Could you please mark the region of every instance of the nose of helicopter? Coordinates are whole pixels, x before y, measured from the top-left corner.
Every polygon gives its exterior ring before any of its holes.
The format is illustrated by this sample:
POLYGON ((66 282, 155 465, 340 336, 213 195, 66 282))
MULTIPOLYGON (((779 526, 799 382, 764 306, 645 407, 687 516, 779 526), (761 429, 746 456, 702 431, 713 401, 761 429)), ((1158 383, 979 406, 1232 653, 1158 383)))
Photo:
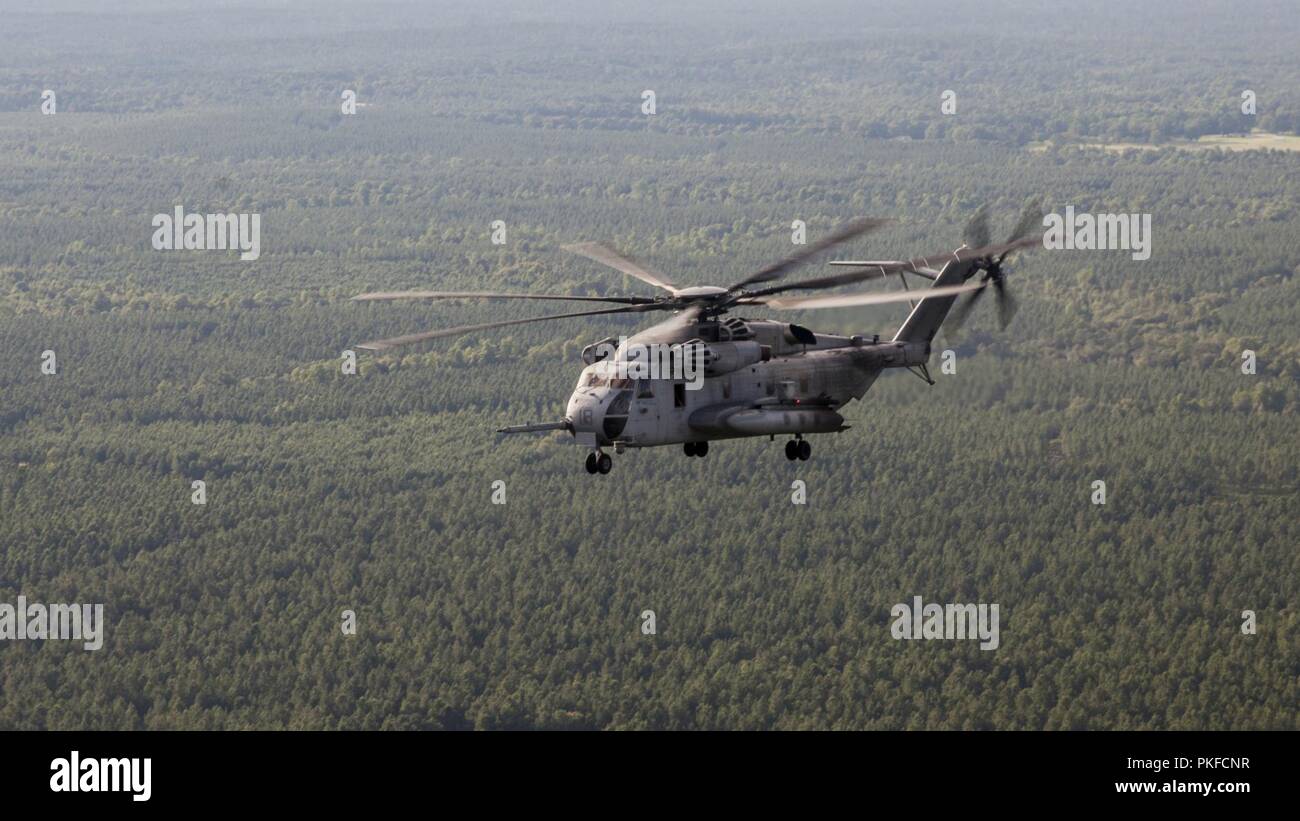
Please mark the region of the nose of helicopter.
POLYGON ((572 394, 567 405, 566 416, 573 428, 575 438, 582 444, 597 445, 597 437, 602 420, 602 396, 592 390, 579 390, 572 394))

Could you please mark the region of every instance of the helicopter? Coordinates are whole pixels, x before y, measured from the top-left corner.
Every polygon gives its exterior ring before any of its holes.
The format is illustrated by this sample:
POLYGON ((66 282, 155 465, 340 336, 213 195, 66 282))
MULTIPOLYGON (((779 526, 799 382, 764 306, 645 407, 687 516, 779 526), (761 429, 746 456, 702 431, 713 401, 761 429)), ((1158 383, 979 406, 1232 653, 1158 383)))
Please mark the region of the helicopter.
POLYGON ((584 465, 589 474, 609 474, 613 457, 632 449, 681 444, 686 457, 706 457, 712 441, 759 436, 786 437, 786 460, 808 460, 812 454, 807 435, 848 431, 841 409, 854 399, 861 399, 885 368, 904 368, 933 385, 927 366, 933 340, 954 307, 951 323, 960 327, 985 291, 995 291, 1001 328, 1008 324, 1017 307, 1006 286, 1003 262, 1011 253, 1041 243, 1041 210, 1031 201, 1004 242, 990 245, 987 208, 979 208, 963 232, 964 244, 955 251, 905 260, 843 260, 829 263, 849 270, 813 279, 777 282, 819 253, 892 223, 886 219, 859 219, 783 259, 752 272, 729 286, 678 286, 668 276, 601 243, 587 242, 562 248, 640 280, 664 292, 655 296, 592 296, 482 292, 394 291, 359 294, 352 301, 484 299, 489 300, 539 300, 615 304, 606 308, 458 326, 363 343, 356 347, 375 352, 436 339, 536 322, 581 317, 673 312, 671 317, 624 339, 606 338, 583 349, 584 367, 561 420, 501 427, 498 435, 563 431, 588 451, 584 465), (808 310, 881 304, 909 302, 911 311, 893 338, 815 332, 798 324, 737 316, 742 309, 808 310), (791 291, 823 290, 898 275, 904 290, 780 297, 791 291), (647 372, 641 352, 659 351, 664 368, 647 372), (929 281, 929 287, 913 290, 907 286, 907 274, 929 281))

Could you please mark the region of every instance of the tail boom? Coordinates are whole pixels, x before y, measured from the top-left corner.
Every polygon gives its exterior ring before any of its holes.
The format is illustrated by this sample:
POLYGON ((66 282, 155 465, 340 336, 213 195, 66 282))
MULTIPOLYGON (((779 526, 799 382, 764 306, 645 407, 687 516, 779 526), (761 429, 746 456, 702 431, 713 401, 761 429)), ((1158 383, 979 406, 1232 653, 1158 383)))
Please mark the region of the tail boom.
MULTIPOLYGON (((934 338, 957 298, 956 294, 933 297, 925 297, 925 290, 916 292, 920 299, 894 337, 895 342, 918 342, 925 343, 927 348, 934 338)), ((934 288, 963 285, 976 268, 976 259, 965 260, 955 259, 946 264, 934 282, 934 288)))

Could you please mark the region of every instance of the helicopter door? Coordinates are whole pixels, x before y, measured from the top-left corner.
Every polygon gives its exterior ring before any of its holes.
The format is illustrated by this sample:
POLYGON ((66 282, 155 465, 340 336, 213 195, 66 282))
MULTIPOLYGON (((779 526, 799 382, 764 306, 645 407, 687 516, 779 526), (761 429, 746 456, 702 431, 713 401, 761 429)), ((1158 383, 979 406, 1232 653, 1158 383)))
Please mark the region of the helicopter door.
POLYGON ((635 390, 635 399, 633 403, 632 417, 646 423, 656 427, 660 416, 660 408, 655 389, 655 381, 648 379, 637 379, 635 390))
MULTIPOLYGON (((688 404, 690 398, 686 383, 682 381, 674 381, 672 385, 671 400, 671 411, 668 411, 667 419, 670 420, 669 427, 679 435, 689 429, 688 419, 690 411, 688 404)), ((666 406, 670 400, 665 396, 663 400, 666 406)))

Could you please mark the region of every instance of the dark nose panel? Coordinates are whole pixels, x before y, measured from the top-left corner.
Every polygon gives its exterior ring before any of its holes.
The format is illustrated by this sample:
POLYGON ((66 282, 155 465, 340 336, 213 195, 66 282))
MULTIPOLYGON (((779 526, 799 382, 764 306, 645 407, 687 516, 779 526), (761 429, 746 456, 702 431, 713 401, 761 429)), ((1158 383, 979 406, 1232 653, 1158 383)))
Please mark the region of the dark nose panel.
POLYGON ((620 436, 626 426, 633 392, 629 390, 623 390, 614 397, 605 412, 602 429, 605 438, 612 441, 620 436))

